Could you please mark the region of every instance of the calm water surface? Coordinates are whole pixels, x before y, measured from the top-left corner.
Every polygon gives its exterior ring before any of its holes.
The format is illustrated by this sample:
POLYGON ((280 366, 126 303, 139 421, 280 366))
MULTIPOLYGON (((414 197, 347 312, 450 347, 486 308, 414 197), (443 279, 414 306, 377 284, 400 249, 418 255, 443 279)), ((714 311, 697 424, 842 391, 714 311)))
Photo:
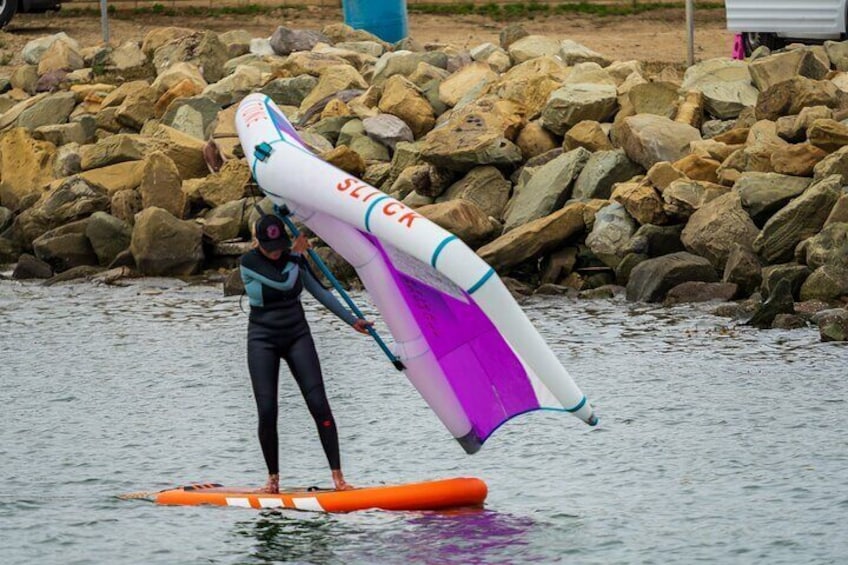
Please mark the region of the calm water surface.
MULTIPOLYGON (((117 494, 202 481, 239 485, 262 483, 264 475, 245 360, 246 319, 236 298, 223 299, 218 286, 190 286, 175 280, 150 279, 119 287, 72 284, 51 287, 0 281, 0 559, 4 563, 346 563, 793 563, 848 563, 848 347, 819 343, 816 329, 759 332, 710 316, 710 306, 663 308, 625 303, 534 299, 523 305, 595 406, 602 424, 593 430, 567 414, 529 413, 501 428, 478 455, 466 456, 403 377, 394 371, 375 346, 311 303, 307 304, 340 434, 346 475, 356 485, 475 475, 487 481, 490 491, 485 510, 459 513, 360 513, 337 515, 221 508, 158 507, 144 501, 118 501, 117 494)), ((291 378, 281 379, 281 455, 284 484, 328 486, 329 476, 312 422, 291 378)))

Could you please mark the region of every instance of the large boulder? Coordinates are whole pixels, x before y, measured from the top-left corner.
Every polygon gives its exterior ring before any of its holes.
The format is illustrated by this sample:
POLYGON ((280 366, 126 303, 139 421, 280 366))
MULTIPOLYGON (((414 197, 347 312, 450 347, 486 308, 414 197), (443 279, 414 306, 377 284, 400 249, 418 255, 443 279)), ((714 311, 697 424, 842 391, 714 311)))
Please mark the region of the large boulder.
POLYGON ((690 125, 676 122, 661 116, 645 114, 628 117, 623 120, 615 131, 616 140, 625 151, 631 160, 648 169, 657 162, 666 161, 674 162, 688 154, 690 142, 701 140, 700 132, 690 125))
POLYGON ((586 244, 591 251, 595 255, 609 267, 615 268, 629 251, 629 243, 638 226, 622 205, 618 203, 613 203, 597 212, 591 232, 586 239, 586 244))
POLYGON ((463 199, 473 203, 488 216, 500 220, 511 193, 512 185, 495 166, 481 166, 471 170, 465 176, 448 187, 446 191, 436 199, 436 202, 443 202, 456 199, 463 199))
POLYGON ((205 96, 196 96, 176 99, 168 107, 161 119, 161 123, 202 141, 208 140, 211 135, 212 129, 220 111, 220 106, 211 99, 205 96))
POLYGON ((362 122, 363 131, 367 134, 367 136, 394 150, 398 142, 403 141, 410 142, 414 141, 414 136, 412 131, 408 125, 401 119, 391 114, 379 114, 379 115, 365 118, 362 122))
POLYGON ((823 150, 829 153, 836 151, 847 145, 848 145, 848 125, 829 119, 819 119, 814 121, 807 133, 810 144, 823 150))
POLYGON ((548 215, 561 207, 570 197, 574 181, 578 176, 589 159, 591 155, 586 149, 580 148, 563 154, 539 168, 525 186, 521 187, 517 194, 509 204, 509 209, 505 217, 505 231, 509 231, 529 222, 548 215))
POLYGON ((836 174, 812 185, 802 194, 793 200, 768 220, 753 244, 753 249, 770 264, 791 260, 796 244, 820 232, 831 210, 841 195, 841 178, 836 174))
POLYGON ((105 212, 96 212, 90 217, 86 226, 85 233, 100 265, 107 266, 122 252, 128 249, 131 241, 132 228, 129 224, 105 212))
POLYGON ((85 218, 98 211, 105 211, 109 205, 109 198, 99 190, 82 179, 73 176, 62 180, 42 196, 32 208, 26 210, 17 218, 16 223, 24 243, 29 243, 39 236, 50 230, 71 222, 85 218))
POLYGON ((796 49, 755 60, 749 66, 752 81, 758 90, 762 92, 777 84, 798 76, 818 80, 824 78, 829 69, 815 55, 810 49, 796 49))
POLYGON ((800 195, 809 187, 812 181, 810 179, 772 173, 747 172, 742 174, 733 186, 734 190, 740 195, 742 204, 757 226, 761 226, 779 210, 785 206, 788 202, 800 195))
POLYGON ((737 192, 730 192, 713 200, 701 208, 692 215, 682 233, 681 239, 688 251, 708 259, 715 268, 723 271, 731 251, 737 243, 749 248, 760 232, 742 205, 741 198, 737 192))
POLYGON ((661 302, 671 288, 688 281, 715 282, 719 279, 714 268, 706 258, 696 256, 687 252, 681 252, 650 259, 641 262, 631 271, 626 290, 627 301, 654 302, 661 302))
POLYGON ((197 66, 201 71, 206 82, 213 83, 223 78, 223 66, 229 58, 227 47, 221 42, 216 33, 209 31, 197 31, 187 35, 179 36, 158 47, 153 54, 153 63, 158 74, 172 65, 179 62, 188 62, 197 66))
POLYGON ((477 251, 478 255, 498 271, 503 272, 529 259, 535 258, 560 247, 572 237, 583 232, 585 228, 584 215, 587 207, 582 203, 572 203, 549 215, 526 224, 507 233, 481 248, 477 251))
POLYGON ((260 92, 268 96, 279 106, 300 106, 303 101, 318 84, 318 79, 308 74, 304 74, 299 76, 274 79, 263 86, 260 92))
POLYGON ((825 106, 829 108, 837 108, 841 106, 848 95, 840 91, 833 82, 822 80, 813 80, 800 76, 776 84, 760 92, 756 107, 756 117, 761 120, 765 119, 774 121, 783 116, 789 116, 799 114, 803 108, 817 106, 825 106))
POLYGON ((759 91, 753 86, 747 62, 718 58, 705 61, 688 68, 685 73, 681 89, 685 91, 695 90, 700 92, 704 95, 705 108, 709 114, 718 119, 725 120, 737 118, 743 109, 756 106, 759 91))
POLYGON ((842 309, 836 309, 823 314, 818 321, 821 341, 825 342, 838 341, 848 341, 848 310, 842 309))
POLYGON ((462 68, 440 83, 438 91, 440 101, 449 107, 455 106, 467 95, 473 91, 478 91, 498 79, 498 74, 494 72, 486 62, 475 62, 462 68))
POLYGON ((393 76, 386 81, 383 94, 380 99, 379 106, 380 111, 394 115, 404 121, 410 128, 416 139, 421 137, 432 129, 435 124, 435 115, 431 105, 418 88, 409 80, 400 76, 393 76))
POLYGON ((188 203, 185 193, 181 190, 182 182, 179 171, 171 158, 160 151, 154 151, 144 161, 141 184, 138 189, 142 199, 142 204, 144 208, 156 207, 164 209, 177 218, 183 218, 187 211, 188 203))
POLYGON ((628 181, 643 171, 641 167, 629 159, 622 149, 607 151, 598 151, 592 154, 581 171, 575 183, 572 197, 576 199, 608 199, 612 192, 612 188, 616 183, 628 181))
POLYGON ((762 262, 750 247, 735 242, 730 248, 722 277, 722 281, 736 284, 741 295, 748 296, 755 292, 760 286, 762 282, 762 262))
POLYGON ((710 183, 692 181, 687 179, 679 179, 671 182, 662 192, 663 210, 668 217, 679 220, 686 220, 697 210, 709 202, 725 193, 729 192, 730 188, 710 183))
POLYGON ((800 297, 802 301, 812 300, 833 301, 848 296, 848 266, 828 264, 820 267, 813 272, 804 282, 801 288, 800 297))
POLYGON ((61 272, 71 268, 83 265, 96 265, 98 261, 97 257, 85 233, 90 219, 86 218, 55 228, 44 233, 33 241, 33 247, 36 257, 46 262, 57 272, 61 272))
POLYGON ((123 162, 141 160, 155 148, 152 142, 147 138, 134 134, 117 134, 100 140, 94 144, 85 145, 80 148, 80 166, 83 171, 99 168, 123 162))
POLYGON ((179 220, 164 209, 152 207, 144 210, 137 215, 132 234, 130 249, 139 270, 142 274, 152 276, 186 276, 196 273, 204 259, 202 244, 202 228, 196 222, 179 220))
POLYGON ((15 211, 24 201, 41 193, 43 188, 52 178, 53 164, 56 150, 54 145, 47 142, 34 140, 24 128, 16 128, 0 137, 0 205, 15 211))
POLYGON ((527 35, 513 42, 506 48, 514 64, 519 64, 529 60, 547 56, 552 57, 559 54, 561 47, 561 42, 557 39, 546 36, 538 35, 527 35))
POLYGON ((617 106, 617 94, 615 86, 606 84, 579 83, 581 84, 568 84, 552 92, 542 113, 542 119, 545 127, 558 135, 562 135, 573 126, 582 121, 587 120, 602 122, 607 121, 613 114, 617 106))
POLYGON ((848 222, 840 222, 826 225, 818 234, 806 240, 801 251, 805 262, 812 270, 828 264, 833 265, 840 265, 848 267, 848 222))
POLYGON ((322 33, 317 31, 293 29, 283 26, 279 26, 270 37, 270 44, 275 54, 285 56, 298 51, 310 51, 320 42, 329 43, 330 39, 322 33))
POLYGON ((429 205, 418 208, 416 212, 456 235, 470 247, 475 249, 490 239, 494 233, 495 227, 486 214, 470 201, 459 199, 451 201, 429 205))
POLYGON ((663 201, 657 190, 647 182, 627 182, 617 184, 612 193, 611 199, 622 204, 631 216, 641 225, 652 224, 664 224, 668 222, 663 201))

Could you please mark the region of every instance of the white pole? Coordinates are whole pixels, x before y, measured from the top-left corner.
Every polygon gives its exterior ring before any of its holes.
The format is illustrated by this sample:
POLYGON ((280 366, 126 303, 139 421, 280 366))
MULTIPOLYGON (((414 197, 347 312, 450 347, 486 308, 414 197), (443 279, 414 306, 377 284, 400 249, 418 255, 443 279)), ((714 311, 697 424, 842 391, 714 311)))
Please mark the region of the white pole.
POLYGON ((694 0, 686 0, 686 14, 687 36, 687 62, 688 66, 693 66, 695 62, 694 45, 694 0))
POLYGON ((101 23, 101 27, 102 35, 104 43, 109 44, 109 30, 108 19, 107 0, 100 0, 101 23))

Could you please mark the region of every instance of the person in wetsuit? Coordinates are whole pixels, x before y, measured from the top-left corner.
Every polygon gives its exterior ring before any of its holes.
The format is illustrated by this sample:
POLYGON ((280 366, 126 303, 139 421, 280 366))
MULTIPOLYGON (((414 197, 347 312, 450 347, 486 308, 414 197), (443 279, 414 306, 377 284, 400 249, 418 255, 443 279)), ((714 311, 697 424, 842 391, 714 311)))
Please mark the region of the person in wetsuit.
POLYGON ((269 474, 264 492, 279 493, 279 467, 277 423, 278 409, 277 396, 280 360, 285 360, 305 400, 318 429, 320 440, 331 470, 336 490, 349 490, 341 469, 337 430, 326 395, 318 356, 300 299, 301 292, 304 288, 333 313, 361 333, 368 333, 370 322, 355 317, 317 280, 302 255, 310 245, 302 233, 292 244, 279 217, 264 213, 255 224, 255 247, 241 258, 240 271, 251 308, 249 317, 247 347, 248 367, 258 411, 258 436, 269 474))

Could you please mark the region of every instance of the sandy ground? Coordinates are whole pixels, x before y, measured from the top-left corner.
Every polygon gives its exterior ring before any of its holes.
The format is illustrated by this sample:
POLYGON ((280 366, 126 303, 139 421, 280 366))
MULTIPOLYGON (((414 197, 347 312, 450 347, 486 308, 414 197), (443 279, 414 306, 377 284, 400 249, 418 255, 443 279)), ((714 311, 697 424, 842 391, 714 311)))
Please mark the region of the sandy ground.
MULTIPOLYGON (((680 68, 686 61, 686 37, 684 9, 665 9, 627 17, 612 16, 602 17, 575 15, 545 16, 519 21, 529 32, 578 41, 616 60, 636 59, 661 65, 668 64, 680 68)), ((151 14, 139 15, 126 11, 110 18, 110 43, 121 43, 128 40, 140 41, 153 28, 165 26, 179 26, 217 31, 243 29, 258 37, 269 36, 278 25, 316 30, 328 23, 343 21, 339 9, 314 7, 306 9, 280 9, 273 13, 258 15, 172 16, 151 14)), ((0 67, 0 73, 8 75, 8 66, 20 63, 20 49, 29 41, 35 38, 64 31, 86 46, 102 44, 100 17, 96 15, 20 14, 0 33, 0 50, 5 68, 0 67)), ((410 35, 420 42, 440 42, 462 47, 470 47, 488 41, 497 44, 499 31, 509 22, 496 21, 484 16, 443 16, 411 14, 409 18, 410 35)), ((696 58, 700 60, 730 55, 732 36, 725 28, 724 10, 696 10, 696 58)))

